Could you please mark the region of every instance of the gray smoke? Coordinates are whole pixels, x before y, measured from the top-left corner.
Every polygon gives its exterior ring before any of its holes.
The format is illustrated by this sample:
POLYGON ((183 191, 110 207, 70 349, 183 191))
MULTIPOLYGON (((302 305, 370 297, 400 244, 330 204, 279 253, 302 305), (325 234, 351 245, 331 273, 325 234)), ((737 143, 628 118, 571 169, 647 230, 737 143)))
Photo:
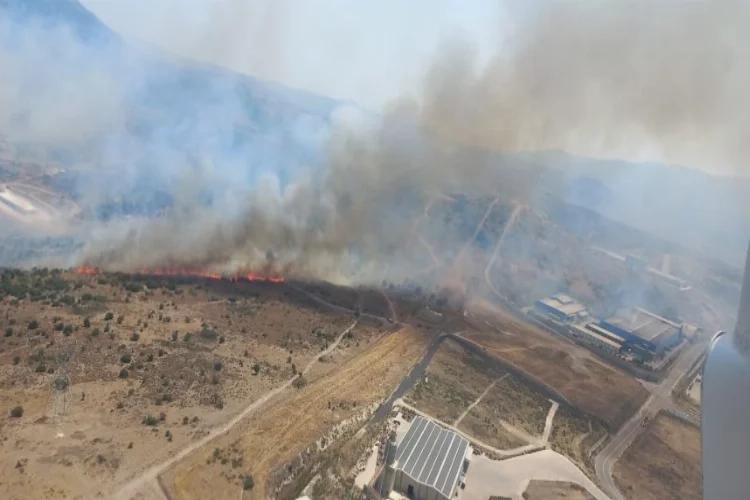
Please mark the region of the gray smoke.
MULTIPOLYGON (((426 257, 418 245, 406 246, 414 218, 420 214, 426 193, 493 189, 501 179, 502 154, 493 162, 465 162, 457 151, 468 146, 508 152, 556 148, 603 156, 639 157, 643 154, 699 164, 718 162, 717 170, 741 172, 746 150, 748 103, 744 90, 748 81, 748 7, 741 3, 608 1, 512 4, 516 27, 486 67, 479 67, 469 41, 452 39, 436 54, 418 101, 396 99, 383 116, 374 116, 352 106, 342 106, 264 84, 246 84, 213 68, 188 66, 177 80, 156 57, 113 42, 85 42, 65 28, 26 24, 20 38, 0 49, 3 83, 0 87, 0 130, 11 140, 62 148, 87 170, 77 186, 82 206, 95 206, 108 198, 137 199, 144 186, 162 191, 172 200, 167 209, 80 224, 75 234, 85 245, 68 263, 86 263, 117 271, 157 267, 198 266, 223 270, 258 269, 344 281, 367 282, 408 277, 426 257), (180 81, 179 92, 172 93, 173 80, 180 81)), ((440 246, 459 248, 464 241, 439 241, 440 246)), ((14 30, 13 21, 1 25, 6 37, 14 30)), ((528 196, 528 187, 517 186, 518 197, 528 196)))

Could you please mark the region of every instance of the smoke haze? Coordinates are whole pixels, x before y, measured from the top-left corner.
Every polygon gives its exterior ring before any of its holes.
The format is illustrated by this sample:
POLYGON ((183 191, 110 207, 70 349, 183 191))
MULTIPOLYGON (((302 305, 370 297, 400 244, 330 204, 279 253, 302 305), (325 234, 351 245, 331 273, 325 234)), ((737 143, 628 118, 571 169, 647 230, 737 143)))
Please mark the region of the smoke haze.
MULTIPOLYGON (((89 217, 72 231, 84 248, 66 263, 84 262, 114 270, 197 265, 231 270, 251 268, 358 283, 408 277, 422 253, 405 245, 426 193, 489 189, 498 184, 502 155, 495 164, 462 162, 457 147, 477 146, 504 153, 555 148, 598 156, 678 161, 744 175, 750 111, 744 91, 748 82, 748 7, 741 3, 671 2, 507 3, 506 10, 514 16, 502 43, 486 65, 471 39, 449 37, 435 53, 417 97, 396 95, 381 116, 353 106, 184 61, 179 62, 124 43, 74 2, 36 1, 41 9, 57 8, 53 25, 33 15, 0 17, 0 131, 9 141, 48 147, 80 172, 72 184, 84 212, 118 200, 106 217, 89 217)), ((269 48, 265 56, 287 66, 298 63, 284 48, 283 31, 260 29, 258 43, 269 48)), ((283 21, 283 11, 275 9, 260 16, 252 9, 224 3, 222 19, 247 17, 273 26, 283 21)), ((745 206, 743 192, 722 200, 723 207, 745 206)), ((230 47, 239 23, 214 42, 230 47)), ((0 6, 16 13, 18 0, 3 0, 0 6)), ((346 79, 347 68, 335 68, 328 77, 346 79)), ((637 188, 640 177, 615 180, 637 188)), ((740 220, 721 221, 738 229, 740 220)), ((459 246, 464 242, 440 241, 447 246, 459 246)), ((531 194, 517 187, 520 198, 531 194)))

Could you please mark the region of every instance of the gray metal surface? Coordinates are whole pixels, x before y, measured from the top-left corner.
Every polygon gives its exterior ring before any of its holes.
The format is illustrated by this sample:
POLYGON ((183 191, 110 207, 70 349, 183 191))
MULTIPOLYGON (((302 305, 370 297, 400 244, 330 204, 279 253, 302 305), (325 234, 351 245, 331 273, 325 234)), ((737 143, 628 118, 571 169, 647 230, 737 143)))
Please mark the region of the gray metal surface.
POLYGON ((414 421, 404 437, 397 453, 397 467, 416 482, 435 489, 443 496, 450 498, 454 487, 458 479, 469 444, 467 440, 454 432, 443 428, 433 421, 420 417, 415 417, 414 421))
POLYGON ((750 433, 747 428, 750 417, 750 359, 738 349, 735 340, 735 335, 726 334, 718 336, 713 342, 704 369, 701 392, 701 426, 703 465, 703 487, 705 500, 745 500, 750 498, 750 433))

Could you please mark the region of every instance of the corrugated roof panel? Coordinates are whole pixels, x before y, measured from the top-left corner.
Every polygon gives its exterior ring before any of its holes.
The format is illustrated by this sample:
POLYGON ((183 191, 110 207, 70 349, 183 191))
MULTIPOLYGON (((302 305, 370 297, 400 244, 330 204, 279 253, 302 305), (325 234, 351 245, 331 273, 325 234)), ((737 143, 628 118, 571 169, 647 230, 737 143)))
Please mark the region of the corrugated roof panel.
POLYGON ((462 465, 468 443, 465 439, 461 438, 459 441, 457 449, 449 457, 444 466, 441 474, 442 478, 442 483, 438 482, 436 485, 436 489, 444 494, 445 496, 450 497, 459 475, 462 465))
POLYGON ((426 481, 427 484, 434 485, 443 466, 445 458, 453 442, 458 437, 455 433, 446 431, 446 438, 439 450, 439 456, 426 481))
POLYGON ((416 417, 403 439, 397 453, 399 468, 414 481, 432 488, 445 497, 450 497, 461 471, 469 442, 455 432, 443 428, 435 422, 421 417, 416 417))
POLYGON ((438 427, 439 433, 433 441, 430 452, 423 464, 422 469, 417 471, 418 479, 419 482, 426 483, 429 476, 438 458, 440 451, 442 445, 449 433, 448 431, 438 427))
POLYGON ((398 446, 396 459, 401 465, 406 460, 418 441, 422 431, 426 425, 426 420, 421 417, 416 417, 406 434, 402 439, 402 441, 398 446))
POLYGON ((425 449, 429 448, 431 435, 436 431, 437 427, 433 422, 429 421, 418 442, 410 456, 407 460, 403 467, 404 472, 405 472, 416 479, 414 475, 414 469, 424 455, 425 449))

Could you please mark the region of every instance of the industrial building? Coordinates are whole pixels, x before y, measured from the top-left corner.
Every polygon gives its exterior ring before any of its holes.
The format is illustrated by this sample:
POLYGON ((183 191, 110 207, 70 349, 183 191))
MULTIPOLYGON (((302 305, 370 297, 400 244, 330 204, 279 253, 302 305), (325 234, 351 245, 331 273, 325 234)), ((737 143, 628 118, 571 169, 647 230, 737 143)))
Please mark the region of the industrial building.
POLYGON ((543 316, 550 317, 562 323, 572 323, 581 322, 590 317, 585 307, 567 295, 559 293, 550 297, 536 301, 533 308, 534 312, 543 316))
POLYGON ((598 326, 603 330, 624 340, 625 344, 635 353, 648 360, 654 356, 662 356, 665 350, 675 346, 681 342, 681 335, 682 325, 642 309, 638 308, 631 310, 618 312, 616 316, 599 321, 598 326))
POLYGON ((574 325, 571 330, 572 335, 589 344, 593 345, 602 350, 607 351, 613 354, 618 354, 621 350, 624 344, 624 339, 600 327, 594 322, 584 324, 574 325))
POLYGON ((455 432, 447 430, 431 420, 420 417, 415 417, 409 429, 397 446, 393 437, 386 454, 386 468, 381 480, 380 493, 384 498, 389 498, 392 492, 417 500, 450 500, 467 471, 472 451, 467 440, 455 432))

